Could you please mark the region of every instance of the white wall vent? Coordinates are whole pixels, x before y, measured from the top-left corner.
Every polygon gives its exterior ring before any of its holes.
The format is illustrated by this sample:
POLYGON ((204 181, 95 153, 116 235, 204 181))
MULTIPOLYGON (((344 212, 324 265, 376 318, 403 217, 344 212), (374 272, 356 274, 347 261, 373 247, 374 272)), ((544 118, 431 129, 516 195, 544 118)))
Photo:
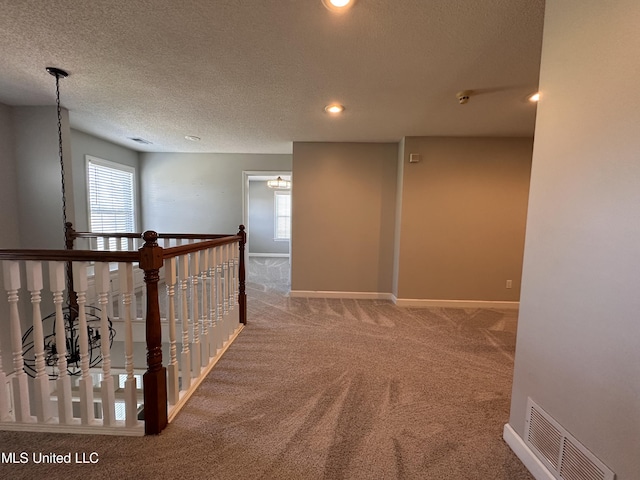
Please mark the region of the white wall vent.
POLYGON ((525 442, 558 480, 615 480, 615 474, 598 459, 585 447, 580 443, 556 421, 530 398, 528 398, 525 431, 525 442))

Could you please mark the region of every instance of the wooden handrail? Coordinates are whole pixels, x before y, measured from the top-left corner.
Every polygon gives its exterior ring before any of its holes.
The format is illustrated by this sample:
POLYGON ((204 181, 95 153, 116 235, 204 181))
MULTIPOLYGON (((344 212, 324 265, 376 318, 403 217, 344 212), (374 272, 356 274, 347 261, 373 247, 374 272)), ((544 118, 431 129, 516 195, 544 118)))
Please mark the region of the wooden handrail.
MULTIPOLYGON (((145 434, 159 434, 168 424, 166 367, 162 364, 162 347, 160 314, 158 294, 159 270, 167 259, 228 244, 238 244, 238 295, 239 321, 245 325, 247 321, 247 311, 245 257, 246 234, 244 226, 240 225, 238 233, 229 235, 217 234, 158 234, 152 231, 146 231, 142 235, 135 233, 105 233, 75 232, 71 224, 66 223, 66 250, 24 250, 18 249, 0 250, 0 260, 60 261, 67 262, 67 276, 71 276, 71 261, 88 262, 130 263, 137 262, 143 271, 147 291, 146 326, 147 360, 147 370, 143 377, 145 413, 145 434), (90 238, 92 237, 133 238, 143 238, 145 243, 141 248, 135 251, 72 250, 75 238, 90 238), (165 248, 158 245, 159 238, 197 239, 202 241, 194 243, 165 248)), ((73 283, 69 283, 68 290, 74 296, 73 283)))
MULTIPOLYGON (((78 232, 74 231, 69 234, 72 239, 81 238, 121 238, 142 239, 144 234, 142 233, 105 232, 78 232)), ((170 233, 158 233, 158 239, 163 239, 167 238, 176 239, 216 239, 236 235, 234 234, 192 234, 170 233)))
POLYGON ((140 256, 137 251, 108 251, 86 250, 46 250, 4 249, 0 251, 0 260, 27 260, 46 261, 50 260, 55 261, 89 261, 106 262, 138 262, 140 256))
POLYGON ((165 248, 163 250, 163 258, 167 259, 181 255, 198 251, 217 246, 239 242, 241 241, 241 237, 238 235, 233 235, 231 236, 226 236, 222 238, 211 240, 206 240, 201 242, 165 248))
POLYGON ((98 233, 94 232, 74 232, 71 237, 75 239, 78 238, 123 238, 142 239, 142 233, 132 233, 102 232, 98 233))

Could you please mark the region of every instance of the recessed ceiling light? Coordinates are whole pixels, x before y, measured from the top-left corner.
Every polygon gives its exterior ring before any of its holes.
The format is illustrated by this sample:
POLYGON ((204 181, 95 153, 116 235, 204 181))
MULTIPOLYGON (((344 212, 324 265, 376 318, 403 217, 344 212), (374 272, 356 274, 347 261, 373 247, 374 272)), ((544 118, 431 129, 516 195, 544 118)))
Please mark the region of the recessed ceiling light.
POLYGON ((355 2, 355 0, 322 0, 323 5, 328 9, 335 12, 339 12, 344 11, 350 8, 355 2))
POLYGON ((540 98, 540 93, 538 92, 535 93, 529 96, 529 101, 534 102, 538 102, 540 98))
POLYGON ((197 136, 191 135, 187 135, 186 134, 185 139, 196 142, 201 140, 201 138, 197 136))
POLYGON ((325 106, 325 112, 335 114, 343 112, 345 108, 343 105, 337 104, 332 104, 325 106))

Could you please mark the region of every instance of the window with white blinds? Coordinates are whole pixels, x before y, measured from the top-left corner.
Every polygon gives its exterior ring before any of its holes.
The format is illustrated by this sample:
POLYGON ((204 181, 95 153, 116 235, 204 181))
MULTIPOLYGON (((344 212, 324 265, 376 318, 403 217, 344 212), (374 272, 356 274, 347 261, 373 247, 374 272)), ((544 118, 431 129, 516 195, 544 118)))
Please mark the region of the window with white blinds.
MULTIPOLYGON (((87 193, 89 205, 89 227, 91 232, 135 232, 135 170, 131 167, 93 157, 87 156, 87 193)), ((105 245, 98 241, 98 249, 105 249, 105 245)), ((115 249, 116 245, 109 245, 109 250, 115 249)))
POLYGON ((277 240, 290 240, 291 210, 291 196, 289 192, 274 191, 275 199, 275 233, 274 238, 277 240))

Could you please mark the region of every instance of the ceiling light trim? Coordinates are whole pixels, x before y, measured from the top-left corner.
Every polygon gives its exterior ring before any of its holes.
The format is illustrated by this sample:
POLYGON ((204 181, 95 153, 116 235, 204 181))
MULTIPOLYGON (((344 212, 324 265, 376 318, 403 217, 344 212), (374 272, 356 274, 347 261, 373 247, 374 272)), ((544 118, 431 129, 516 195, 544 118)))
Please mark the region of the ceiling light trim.
POLYGON ((335 103, 331 104, 326 105, 324 109, 327 113, 335 115, 343 113, 345 109, 344 105, 335 103))
POLYGON ((338 0, 322 0, 322 4, 330 11, 336 13, 343 13, 351 9, 356 2, 356 0, 347 0, 346 2, 343 0, 342 1, 338 0))

